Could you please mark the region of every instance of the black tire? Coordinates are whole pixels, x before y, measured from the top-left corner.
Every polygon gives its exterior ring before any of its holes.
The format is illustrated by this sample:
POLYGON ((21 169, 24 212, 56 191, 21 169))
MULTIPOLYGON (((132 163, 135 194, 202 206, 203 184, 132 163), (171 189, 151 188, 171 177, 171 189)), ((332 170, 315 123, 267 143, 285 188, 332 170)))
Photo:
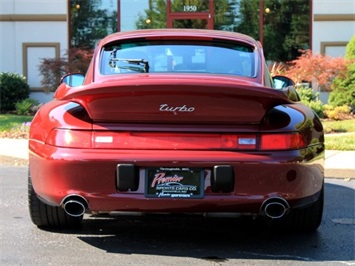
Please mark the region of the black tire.
POLYGON ((78 228, 81 224, 83 216, 77 217, 72 217, 65 213, 64 209, 60 207, 56 207, 48 205, 39 200, 33 188, 30 176, 28 178, 28 197, 29 211, 32 222, 36 225, 41 228, 54 228, 52 229, 78 228))
POLYGON ((322 220, 324 200, 324 185, 321 190, 320 195, 317 201, 311 205, 304 208, 294 209, 286 216, 285 224, 289 229, 299 231, 308 232, 312 232, 316 230, 320 225, 322 220))

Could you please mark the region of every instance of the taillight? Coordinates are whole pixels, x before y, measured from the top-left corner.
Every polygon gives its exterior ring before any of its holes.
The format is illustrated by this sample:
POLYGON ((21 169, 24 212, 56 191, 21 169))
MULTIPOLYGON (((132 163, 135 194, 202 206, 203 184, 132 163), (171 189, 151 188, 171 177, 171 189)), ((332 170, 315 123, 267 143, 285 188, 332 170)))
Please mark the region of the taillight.
POLYGON ((256 134, 232 134, 194 133, 178 133, 156 132, 122 132, 100 131, 73 130, 65 129, 56 129, 51 131, 46 142, 49 145, 60 147, 77 148, 121 149, 135 149, 180 150, 256 150, 259 146, 259 150, 284 150, 297 149, 305 147, 305 141, 303 135, 299 133, 290 133, 262 134, 259 139, 256 134), (260 142, 258 146, 258 139, 260 142))
POLYGON ((48 145, 56 146, 58 147, 79 148, 91 148, 92 146, 92 132, 90 131, 71 130, 67 129, 56 129, 51 131, 46 141, 48 145))
POLYGON ((267 134, 261 135, 260 140, 260 150, 280 150, 297 149, 302 148, 306 146, 306 143, 302 134, 296 132, 294 133, 285 133, 271 134, 267 134))

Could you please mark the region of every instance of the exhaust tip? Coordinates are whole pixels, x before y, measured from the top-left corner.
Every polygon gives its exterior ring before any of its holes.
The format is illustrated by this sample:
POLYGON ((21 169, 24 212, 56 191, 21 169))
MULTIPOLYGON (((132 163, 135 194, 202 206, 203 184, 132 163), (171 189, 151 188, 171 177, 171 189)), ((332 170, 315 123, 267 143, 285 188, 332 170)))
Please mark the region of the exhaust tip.
POLYGON ((65 212, 69 215, 73 217, 80 217, 80 216, 84 215, 85 212, 88 205, 86 200, 82 197, 77 195, 72 195, 65 198, 62 205, 65 212))
POLYGON ((261 209, 265 214, 267 216, 272 219, 277 219, 281 218, 286 214, 290 207, 288 203, 285 199, 281 198, 272 198, 265 200, 264 203, 263 202, 261 209))

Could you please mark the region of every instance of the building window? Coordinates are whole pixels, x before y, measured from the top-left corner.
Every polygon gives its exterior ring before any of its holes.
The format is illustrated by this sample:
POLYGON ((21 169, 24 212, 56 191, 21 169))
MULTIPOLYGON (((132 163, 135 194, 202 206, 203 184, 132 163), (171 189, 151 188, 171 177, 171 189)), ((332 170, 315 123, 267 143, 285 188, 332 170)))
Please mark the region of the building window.
POLYGON ((70 0, 70 43, 71 47, 89 48, 93 48, 98 41, 105 36, 114 32, 117 32, 117 9, 118 4, 117 0, 70 0))
POLYGON ((96 43, 102 38, 109 34, 120 31, 127 31, 139 29, 172 28, 187 28, 212 29, 244 33, 258 39, 263 40, 264 51, 267 59, 273 61, 291 61, 300 55, 299 49, 310 49, 310 0, 301 0, 295 1, 283 0, 163 0, 69 0, 70 25, 70 47, 87 48, 94 48, 96 43))

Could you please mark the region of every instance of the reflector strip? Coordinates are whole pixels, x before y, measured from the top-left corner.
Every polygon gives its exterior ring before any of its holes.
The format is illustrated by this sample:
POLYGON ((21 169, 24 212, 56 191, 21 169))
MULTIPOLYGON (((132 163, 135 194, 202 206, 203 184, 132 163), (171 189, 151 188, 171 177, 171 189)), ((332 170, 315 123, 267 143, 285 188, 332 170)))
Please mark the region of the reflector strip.
POLYGON ((102 137, 99 136, 95 137, 95 142, 98 143, 112 143, 113 141, 113 137, 111 136, 104 136, 102 137))

